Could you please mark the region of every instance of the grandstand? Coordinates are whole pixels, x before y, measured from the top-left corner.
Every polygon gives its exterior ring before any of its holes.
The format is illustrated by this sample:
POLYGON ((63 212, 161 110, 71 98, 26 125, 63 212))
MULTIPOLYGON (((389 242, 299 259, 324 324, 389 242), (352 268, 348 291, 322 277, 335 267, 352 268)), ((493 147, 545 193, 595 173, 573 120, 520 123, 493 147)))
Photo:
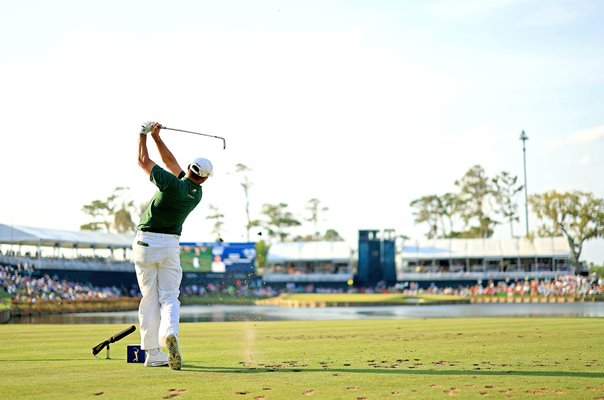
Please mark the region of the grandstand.
MULTIPOLYGON (((0 265, 33 267, 36 276, 46 274, 52 277, 102 286, 112 286, 118 284, 127 290, 137 285, 135 270, 132 260, 132 250, 133 234, 117 234, 88 231, 70 231, 20 226, 12 226, 0 224, 0 265)), ((183 267, 183 284, 203 284, 209 282, 225 284, 255 280, 255 252, 254 243, 223 243, 217 244, 201 242, 197 243, 181 243, 181 263, 183 267), (204 256, 211 257, 220 255, 223 259, 226 269, 223 273, 215 273, 209 269, 204 269, 204 256), (197 266, 191 265, 191 258, 187 254, 186 249, 197 249, 201 256, 201 265, 197 266)))
POLYGON ((61 279, 69 279, 81 282, 92 282, 98 285, 113 286, 117 281, 127 287, 137 283, 131 259, 131 248, 134 235, 130 234, 116 234, 88 231, 73 231, 0 224, 0 265, 29 265, 41 273, 55 275, 61 279))
POLYGON ((352 249, 343 241, 311 241, 307 242, 294 242, 274 243, 270 246, 267 258, 267 267, 262 277, 263 281, 269 284, 298 284, 311 283, 321 285, 346 285, 349 280, 353 278, 352 255, 352 249))
POLYGON ((439 239, 405 243, 398 256, 397 281, 470 281, 516 279, 545 279, 575 272, 571 262, 571 252, 567 240, 561 237, 549 237, 545 238, 483 239, 439 239))
MULTIPOLYGON (((498 239, 442 239, 418 241, 407 241, 395 249, 393 235, 378 235, 379 231, 360 231, 360 251, 358 257, 345 241, 318 241, 273 243, 269 248, 266 265, 260 277, 261 282, 275 287, 305 285, 340 288, 347 287, 352 279, 356 285, 371 286, 381 282, 392 285, 398 282, 417 282, 420 286, 473 284, 477 282, 524 279, 547 279, 582 271, 574 271, 570 258, 570 249, 567 241, 562 237, 498 239)), ((132 234, 115 234, 86 231, 69 231, 0 224, 0 265, 28 265, 42 273, 62 279, 111 286, 118 282, 127 289, 137 283, 131 256, 132 234)), ((210 269, 206 271, 202 262, 197 269, 193 262, 195 257, 205 255, 203 251, 190 253, 197 248, 203 249, 211 247, 209 243, 181 243, 183 251, 183 284, 257 280, 255 269, 255 257, 244 255, 254 251, 253 243, 231 245, 246 245, 252 248, 227 257, 225 261, 238 263, 245 262, 245 271, 238 267, 224 273, 215 273, 210 269)), ((227 242, 217 246, 228 256, 227 242)))
POLYGON ((0 224, 0 248, 2 252, 0 260, 5 263, 13 264, 19 262, 28 262, 40 270, 50 270, 58 268, 76 270, 98 270, 133 271, 133 265, 129 260, 132 243, 134 236, 130 234, 117 234, 89 231, 70 231, 20 226, 12 226, 0 224))

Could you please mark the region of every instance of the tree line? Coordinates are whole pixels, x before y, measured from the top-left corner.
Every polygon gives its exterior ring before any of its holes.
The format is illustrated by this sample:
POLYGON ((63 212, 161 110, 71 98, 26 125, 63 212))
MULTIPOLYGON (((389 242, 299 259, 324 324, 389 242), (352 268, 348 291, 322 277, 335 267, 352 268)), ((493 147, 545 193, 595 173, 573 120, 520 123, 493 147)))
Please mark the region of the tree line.
MULTIPOLYGON (((243 164, 237 164, 234 171, 240 176, 240 185, 243 191, 246 218, 245 222, 246 240, 250 241, 251 233, 256 231, 265 232, 269 239, 283 241, 304 241, 323 240, 332 241, 343 240, 339 233, 334 229, 328 229, 324 232, 319 232, 318 227, 329 210, 318 198, 312 198, 307 201, 305 206, 304 215, 297 216, 290 210, 288 203, 264 203, 261 208, 259 218, 252 218, 250 211, 250 193, 253 186, 250 176, 251 168, 243 164), (302 226, 305 221, 312 227, 312 231, 302 235, 295 235, 291 233, 292 228, 302 226)), ((106 199, 96 199, 82 207, 83 213, 87 215, 90 221, 80 226, 81 230, 103 231, 118 233, 135 233, 137 222, 146 207, 146 203, 137 204, 128 198, 128 187, 116 187, 106 199)), ((208 204, 209 214, 205 217, 211 224, 211 234, 216 241, 221 240, 224 232, 225 215, 215 204, 208 204)))
MULTIPOLYGON (((525 188, 518 182, 518 177, 504 170, 493 177, 488 177, 481 165, 474 165, 459 179, 454 181, 456 191, 440 195, 430 194, 411 201, 415 223, 427 226, 426 239, 445 238, 491 238, 498 224, 509 224, 510 237, 517 237, 514 232, 514 223, 519 222, 517 195, 525 188)), ((591 239, 604 237, 604 200, 596 197, 591 193, 580 191, 560 192, 553 190, 528 196, 528 204, 540 223, 536 229, 522 236, 535 237, 563 236, 568 241, 571 252, 571 261, 578 266, 584 243, 591 239)))
MULTIPOLYGON (((505 170, 490 178, 481 165, 474 165, 460 178, 454 181, 455 191, 439 194, 430 194, 411 201, 410 206, 413 210, 414 222, 427 227, 425 235, 427 239, 448 238, 491 238, 497 225, 508 224, 510 237, 518 237, 514 230, 514 224, 519 222, 517 196, 525 187, 518 182, 518 177, 505 170)), ((589 240, 604 237, 604 200, 596 197, 591 193, 579 191, 561 192, 552 190, 538 194, 528 196, 528 203, 540 223, 534 230, 523 236, 564 236, 570 245, 572 262, 578 266, 584 243, 589 240)), ((329 210, 318 198, 310 198, 305 205, 305 215, 299 217, 290 211, 287 203, 263 203, 258 219, 251 216, 250 209, 251 193, 253 184, 250 178, 251 168, 243 164, 236 164, 235 171, 239 176, 244 198, 246 240, 250 241, 252 233, 259 230, 265 232, 269 239, 283 241, 342 240, 340 234, 333 227, 321 233, 317 227, 329 210), (292 235, 291 230, 302 225, 306 221, 311 228, 308 233, 301 235, 292 235)), ((82 225, 79 229, 123 233, 135 232, 136 224, 146 206, 128 199, 126 187, 118 187, 105 199, 94 200, 81 209, 91 220, 82 225)), ((212 225, 212 234, 217 241, 222 237, 225 216, 216 205, 208 204, 209 214, 206 218, 212 225)))

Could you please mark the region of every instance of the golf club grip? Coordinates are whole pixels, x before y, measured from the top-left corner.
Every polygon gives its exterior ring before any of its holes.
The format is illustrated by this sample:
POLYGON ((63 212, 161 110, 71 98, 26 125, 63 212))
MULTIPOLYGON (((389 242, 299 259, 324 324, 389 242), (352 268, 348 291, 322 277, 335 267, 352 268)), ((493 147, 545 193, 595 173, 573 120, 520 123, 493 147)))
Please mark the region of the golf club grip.
POLYGON ((128 328, 118 333, 110 338, 108 342, 113 343, 119 340, 135 331, 136 329, 134 325, 133 325, 128 328))

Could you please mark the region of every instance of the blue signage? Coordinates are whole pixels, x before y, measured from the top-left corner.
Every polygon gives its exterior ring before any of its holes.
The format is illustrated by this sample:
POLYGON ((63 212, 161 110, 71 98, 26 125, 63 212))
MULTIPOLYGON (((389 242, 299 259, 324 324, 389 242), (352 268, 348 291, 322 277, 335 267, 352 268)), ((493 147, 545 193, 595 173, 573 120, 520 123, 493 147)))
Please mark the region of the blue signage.
POLYGON ((184 272, 197 272, 226 273, 237 272, 254 273, 255 269, 255 263, 256 251, 254 242, 185 242, 180 243, 181 253, 180 260, 184 272))

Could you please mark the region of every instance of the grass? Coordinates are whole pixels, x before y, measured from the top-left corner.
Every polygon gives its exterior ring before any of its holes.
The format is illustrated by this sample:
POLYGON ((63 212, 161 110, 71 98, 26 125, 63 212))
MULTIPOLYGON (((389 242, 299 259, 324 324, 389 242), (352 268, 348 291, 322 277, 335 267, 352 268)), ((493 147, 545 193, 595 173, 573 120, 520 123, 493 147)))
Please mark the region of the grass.
POLYGON ((141 364, 126 364, 126 344, 139 343, 138 331, 111 347, 112 360, 96 360, 90 353, 94 345, 126 327, 121 325, 0 325, 0 385, 3 399, 250 399, 259 400, 282 399, 438 399, 456 397, 461 399, 510 398, 546 399, 551 398, 604 399, 604 318, 487 318, 469 319, 390 320, 185 323, 180 326, 184 363, 182 371, 173 371, 167 368, 146 368, 141 364))
POLYGON ((7 310, 11 308, 10 299, 10 295, 6 291, 4 288, 0 287, 0 311, 7 310))

